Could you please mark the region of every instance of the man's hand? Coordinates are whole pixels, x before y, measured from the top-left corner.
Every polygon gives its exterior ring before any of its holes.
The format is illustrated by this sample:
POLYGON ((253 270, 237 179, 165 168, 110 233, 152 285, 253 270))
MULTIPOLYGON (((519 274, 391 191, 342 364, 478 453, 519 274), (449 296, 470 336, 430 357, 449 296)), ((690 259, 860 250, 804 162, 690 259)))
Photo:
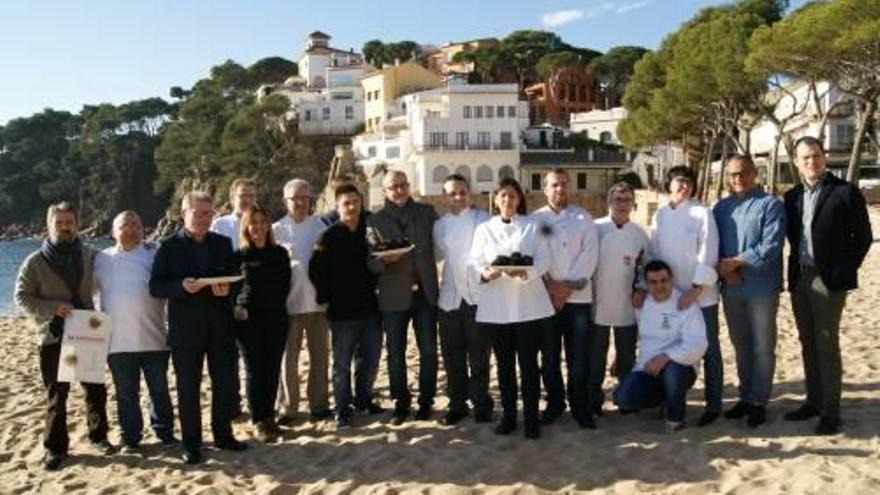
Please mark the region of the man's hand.
POLYGON ((666 366, 669 363, 670 359, 667 354, 663 353, 655 356, 648 361, 645 366, 644 369, 645 372, 652 376, 658 376, 666 366))
POLYGON ((213 295, 217 297, 224 297, 229 295, 230 289, 230 283, 220 283, 218 284, 212 284, 211 287, 213 295))
POLYGON ((189 277, 183 280, 182 284, 183 290, 190 294, 194 294, 202 289, 202 285, 197 282, 195 278, 189 277))
POLYGON ((501 277, 502 273, 501 271, 491 267, 486 267, 481 273, 481 278, 487 282, 495 280, 501 277))
POLYGON ((744 281, 742 276, 739 271, 734 271, 723 277, 723 281, 724 280, 726 284, 733 286, 739 285, 744 281))
POLYGON ((717 264, 716 268, 719 274, 722 278, 726 278, 730 274, 734 273, 742 267, 744 263, 741 259, 737 258, 724 258, 717 264))
POLYGON ((248 312, 246 308, 241 306, 234 306, 234 316, 235 320, 240 321, 246 321, 248 318, 248 312))
POLYGON ((73 308, 69 303, 59 303, 56 307, 54 315, 63 318, 67 318, 70 314, 70 313, 73 308))
POLYGON ((697 286, 699 287, 694 287, 682 294, 678 302, 677 306, 679 310, 684 310, 688 308, 695 303, 697 299, 702 292, 702 286, 697 286))
POLYGON ((635 309, 640 309, 643 307, 645 299, 647 294, 645 290, 641 289, 636 289, 632 292, 631 299, 631 303, 635 309))

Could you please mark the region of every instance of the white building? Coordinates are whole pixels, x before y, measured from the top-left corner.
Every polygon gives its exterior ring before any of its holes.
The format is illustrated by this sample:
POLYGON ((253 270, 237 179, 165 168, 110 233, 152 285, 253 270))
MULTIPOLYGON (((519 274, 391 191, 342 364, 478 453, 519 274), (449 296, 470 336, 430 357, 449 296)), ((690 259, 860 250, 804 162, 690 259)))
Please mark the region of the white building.
POLYGON ((575 113, 571 114, 570 122, 571 132, 576 133, 585 132, 588 138, 605 143, 619 145, 620 143, 617 132, 617 126, 627 115, 627 110, 623 107, 617 107, 607 110, 595 110, 587 112, 575 113))
POLYGON ((352 134, 358 132, 364 121, 364 93, 359 81, 365 70, 361 55, 350 51, 337 50, 328 46, 329 36, 317 30, 309 36, 306 50, 298 63, 300 75, 290 78, 281 85, 262 85, 258 91, 258 97, 264 97, 274 93, 286 96, 291 102, 288 118, 296 122, 299 132, 304 135, 352 134))
POLYGON ((469 179, 473 192, 489 192, 501 177, 518 177, 520 151, 523 147, 522 132, 528 124, 527 103, 519 101, 517 84, 489 84, 485 85, 451 85, 441 88, 413 93, 397 98, 387 120, 376 130, 356 136, 353 140, 353 148, 359 165, 368 169, 381 165, 389 168, 402 170, 407 174, 415 194, 429 196, 442 194, 442 182, 448 174, 457 173, 469 179))

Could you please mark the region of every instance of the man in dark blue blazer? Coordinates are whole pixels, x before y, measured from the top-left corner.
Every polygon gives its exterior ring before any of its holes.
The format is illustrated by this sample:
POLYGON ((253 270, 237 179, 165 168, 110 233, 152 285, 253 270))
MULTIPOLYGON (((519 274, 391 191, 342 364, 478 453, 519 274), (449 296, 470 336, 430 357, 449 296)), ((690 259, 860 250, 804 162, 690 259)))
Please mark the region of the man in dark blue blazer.
POLYGON ((820 419, 815 431, 820 435, 830 435, 839 432, 842 368, 839 341, 839 326, 847 291, 857 288, 857 272, 872 244, 872 232, 864 199, 857 187, 827 172, 822 142, 807 135, 796 143, 796 163, 804 181, 787 192, 784 197, 787 219, 787 236, 790 246, 788 269, 788 285, 802 349, 807 395, 805 404, 784 416, 785 420, 802 421, 819 415, 820 419))
POLYGON ((234 438, 231 424, 235 398, 235 360, 237 356, 233 330, 233 310, 228 284, 202 285, 196 278, 232 275, 238 274, 230 238, 208 231, 214 214, 211 196, 203 192, 194 191, 186 194, 182 202, 183 228, 163 241, 156 254, 150 281, 150 293, 155 297, 168 299, 168 340, 176 375, 179 413, 184 447, 183 459, 188 465, 201 463, 202 429, 200 403, 200 386, 205 357, 207 357, 209 374, 212 384, 211 426, 216 447, 223 450, 240 451, 248 447, 234 438))

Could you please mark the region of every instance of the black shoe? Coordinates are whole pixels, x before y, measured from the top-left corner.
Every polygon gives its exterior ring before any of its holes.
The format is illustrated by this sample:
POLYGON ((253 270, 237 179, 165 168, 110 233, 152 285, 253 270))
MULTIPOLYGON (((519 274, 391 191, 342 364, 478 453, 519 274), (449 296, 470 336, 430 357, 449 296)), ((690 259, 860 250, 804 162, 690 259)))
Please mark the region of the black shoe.
POLYGON ((748 413, 746 424, 751 428, 755 428, 767 422, 766 415, 766 406, 751 406, 751 407, 748 413))
POLYGON ((493 416, 491 411, 476 411, 474 415, 474 419, 475 423, 488 423, 492 421, 492 416, 493 416))
POLYGON ((784 420, 791 421, 802 421, 810 419, 814 417, 819 416, 819 410, 815 407, 809 404, 805 404, 795 410, 785 414, 783 417, 784 420))
POLYGON ((351 420, 351 413, 338 413, 335 418, 336 425, 337 429, 350 427, 352 423, 351 420))
POLYGON ((468 416, 467 411, 450 410, 447 414, 442 417, 438 422, 442 425, 450 426, 454 425, 462 420, 468 416))
POLYGON ((517 426, 516 419, 510 418, 503 418, 496 426, 493 433, 500 435, 508 435, 515 430, 517 426))
POLYGON ((60 469, 64 460, 66 457, 66 455, 47 452, 45 455, 43 462, 43 466, 46 471, 56 471, 60 469))
POLYGON ((597 428, 594 420, 592 415, 588 414, 580 415, 575 417, 576 421, 581 429, 589 429, 594 430, 597 428))
POLYGON ((283 426, 292 426, 296 421, 296 416, 292 413, 285 413, 280 415, 277 419, 277 424, 283 426))
POLYGON ((720 417, 720 413, 712 411, 705 411, 701 416, 698 421, 697 425, 700 427, 706 426, 712 423, 720 417))
POLYGON ((408 407, 396 407, 393 413, 391 421, 392 425, 398 426, 402 424, 410 417, 411 411, 408 407))
POLYGON ((249 446, 244 442, 239 441, 234 438, 229 438, 220 441, 216 441, 215 445, 218 449, 236 452, 245 451, 249 446))
POLYGON ((310 411, 310 417, 312 421, 322 421, 330 419, 334 416, 330 409, 322 409, 324 410, 310 411))
POLYGON ((834 435, 840 432, 842 422, 839 418, 827 416, 821 416, 818 424, 815 429, 815 433, 818 435, 834 435))
POLYGON ((525 426, 524 435, 526 439, 539 439, 541 435, 540 432, 540 428, 539 423, 527 423, 525 426))
POLYGON ((422 420, 422 421, 430 419, 432 415, 432 406, 428 405, 421 405, 414 416, 416 420, 422 420))
POLYGON ((113 454, 115 451, 115 447, 106 439, 98 441, 89 441, 90 446, 98 453, 105 456, 113 454))
POLYGON ((562 414, 562 410, 551 409, 547 409, 542 412, 540 418, 540 423, 545 425, 550 424, 556 421, 562 414))
POLYGON ((369 415, 374 415, 383 413, 386 410, 382 406, 375 402, 372 402, 365 406, 360 406, 357 408, 358 412, 365 413, 369 415))
POLYGON ((750 414, 752 410, 753 406, 743 401, 738 401, 736 405, 724 413, 724 417, 728 419, 739 419, 744 417, 750 414))
POLYGON ((201 452, 199 449, 195 449, 191 450, 189 449, 185 449, 181 457, 184 463, 188 465, 194 465, 201 464, 203 460, 201 452))
POLYGON ((176 446, 180 444, 180 440, 171 435, 160 437, 161 445, 163 449, 171 448, 176 446))
POLYGON ((592 410, 593 415, 597 416, 598 417, 604 417, 603 403, 598 403, 593 405, 592 410))

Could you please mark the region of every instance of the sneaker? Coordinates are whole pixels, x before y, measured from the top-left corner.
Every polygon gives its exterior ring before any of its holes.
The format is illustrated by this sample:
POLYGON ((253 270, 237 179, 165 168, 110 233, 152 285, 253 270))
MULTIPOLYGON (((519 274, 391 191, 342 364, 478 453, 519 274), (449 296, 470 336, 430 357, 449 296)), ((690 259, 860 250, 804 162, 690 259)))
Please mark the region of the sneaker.
POLYGON ((111 455, 115 449, 113 445, 106 439, 103 439, 99 441, 89 441, 90 446, 100 455, 111 455))
POLYGON ((746 425, 752 428, 755 428, 767 422, 766 415, 766 406, 751 406, 747 418, 746 425))
POLYGON ((665 433, 668 435, 674 434, 674 433, 683 429, 684 427, 684 422, 678 421, 679 422, 673 421, 666 421, 665 426, 665 433))
POLYGON ((701 416, 697 423, 699 427, 703 427, 708 425, 714 422, 720 417, 720 413, 712 411, 705 411, 701 416))
POLYGON ((66 455, 49 452, 46 452, 43 462, 43 466, 46 471, 56 471, 60 469, 64 460, 66 457, 66 455))
POLYGON ((735 406, 724 413, 724 417, 728 419, 739 419, 744 417, 750 414, 752 409, 752 405, 742 401, 738 401, 735 406))
POLYGON ((802 421, 807 420, 820 415, 819 410, 815 407, 809 404, 804 404, 799 408, 784 415, 782 419, 789 421, 802 421))
POLYGON ((351 412, 344 412, 342 413, 338 413, 335 418, 335 421, 337 429, 350 427, 352 423, 351 422, 351 412))
POLYGON ((120 450, 120 454, 127 455, 137 455, 141 453, 141 449, 139 445, 125 444, 120 450))

